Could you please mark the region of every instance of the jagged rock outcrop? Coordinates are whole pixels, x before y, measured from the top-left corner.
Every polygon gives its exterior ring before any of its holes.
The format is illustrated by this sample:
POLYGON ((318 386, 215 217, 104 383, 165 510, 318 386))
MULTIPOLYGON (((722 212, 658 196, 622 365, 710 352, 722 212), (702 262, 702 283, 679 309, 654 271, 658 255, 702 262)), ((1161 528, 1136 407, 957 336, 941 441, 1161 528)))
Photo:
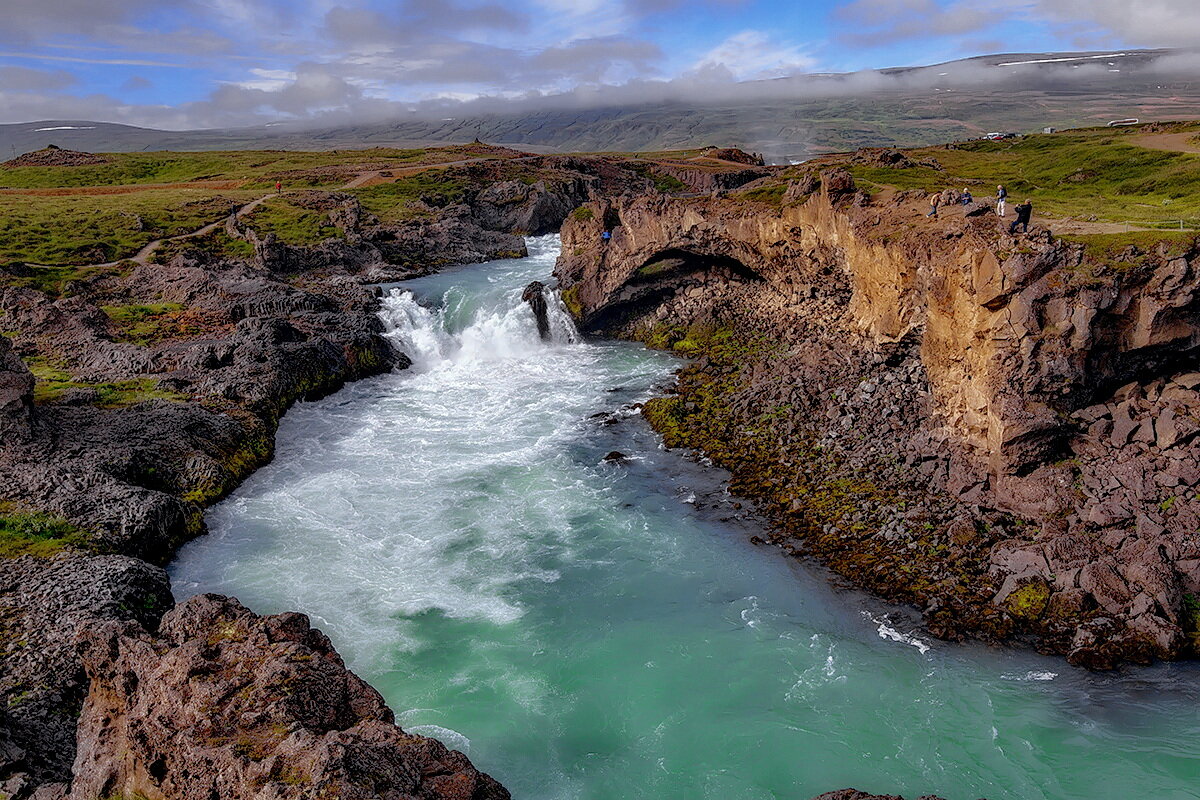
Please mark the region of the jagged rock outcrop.
MULTIPOLYGON (((1200 399, 1192 373, 1200 362, 1200 250, 1128 252, 1114 268, 1088 259, 1081 248, 1037 231, 1018 239, 1004 234, 991 211, 953 208, 940 221, 920 221, 923 199, 903 194, 871 204, 844 171, 828 170, 774 207, 742 200, 643 198, 596 204, 567 223, 558 274, 566 300, 585 328, 671 345, 704 357, 681 385, 680 404, 658 422, 682 430, 719 417, 734 438, 771 417, 771 441, 746 443, 796 474, 755 481, 753 464, 742 464, 745 488, 778 504, 778 518, 794 528, 817 526, 801 538, 842 570, 884 594, 921 605, 934 632, 952 636, 970 632, 994 638, 1032 632, 1043 648, 1101 668, 1123 659, 1176 658, 1192 649, 1199 622, 1190 597, 1200 591, 1200 541, 1196 540, 1200 399), (706 351, 700 340, 716 329, 747 346, 740 361, 706 351), (865 487, 861 497, 818 502, 812 496, 833 487, 839 475, 865 487), (828 465, 828 475, 802 474, 801 463, 828 465), (601 224, 613 230, 607 246, 596 245, 601 224), (719 405, 712 405, 713 381, 723 381, 719 405)), ((737 449, 709 440, 729 463, 739 460, 737 449)))
POLYGON ((378 693, 346 668, 326 637, 298 613, 259 617, 229 598, 201 594, 164 615, 156 635, 133 623, 101 624, 81 634, 80 647, 90 686, 81 716, 72 800, 137 796, 155 800, 208 800, 212 798, 410 798, 424 800, 507 800, 510 794, 489 776, 475 769, 462 753, 451 751, 435 740, 403 732, 378 693))
POLYGON ((528 304, 533 312, 536 320, 539 336, 543 340, 551 340, 551 335, 550 325, 548 317, 548 304, 545 296, 546 286, 539 281, 533 281, 525 287, 522 293, 522 301, 528 304))
POLYGON ((29 557, 0 560, 0 710, 0 783, 10 795, 24 796, 39 784, 68 778, 75 753, 76 718, 88 688, 75 647, 76 635, 107 621, 131 621, 153 629, 161 615, 174 604, 165 571, 134 558, 68 554, 48 560, 29 557))
MULTIPOLYGON (((439 171, 446 192, 432 191, 387 225, 368 213, 354 196, 338 192, 302 193, 288 199, 327 218, 336 234, 313 246, 295 247, 256 229, 256 210, 228 218, 223 236, 165 242, 155 253, 156 263, 127 262, 80 269, 68 283, 38 280, 46 274, 17 264, 0 268, 0 514, 15 509, 51 512, 85 532, 68 543, 26 543, 31 551, 87 546, 70 557, 89 564, 97 550, 165 563, 181 543, 203 532, 203 509, 225 495, 272 456, 274 431, 281 416, 297 399, 317 399, 351 381, 408 363, 385 340, 372 283, 424 274, 443 265, 526 254, 522 232, 549 231, 584 198, 611 188, 648 185, 642 175, 606 159, 534 158, 507 151, 496 155, 515 158, 439 171), (36 407, 25 360, 42 378, 36 407)), ((11 767, 22 800, 43 783, 50 794, 69 779, 75 739, 70 735, 80 703, 78 656, 56 645, 24 654, 39 674, 38 714, 54 716, 43 732, 12 713, 0 718, 0 752, 13 763, 38 752, 37 768, 11 767)), ((41 619, 60 645, 79 625, 66 616, 41 619)), ((32 574, 56 576, 57 568, 40 559, 20 567, 32 574)), ((153 593, 157 573, 146 563, 145 568, 146 591, 153 593)), ((96 598, 80 590, 84 605, 96 598)))
POLYGON ((30 435, 32 422, 34 378, 22 360, 13 352, 11 343, 7 337, 0 335, 0 441, 26 439, 30 435))

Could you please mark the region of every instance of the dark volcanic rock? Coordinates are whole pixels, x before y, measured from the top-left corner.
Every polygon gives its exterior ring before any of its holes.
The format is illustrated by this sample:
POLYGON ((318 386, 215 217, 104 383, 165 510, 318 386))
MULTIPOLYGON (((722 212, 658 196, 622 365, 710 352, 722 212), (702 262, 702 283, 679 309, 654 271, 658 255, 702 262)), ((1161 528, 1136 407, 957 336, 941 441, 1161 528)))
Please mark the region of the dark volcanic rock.
POLYGON ((132 623, 98 625, 81 636, 80 648, 91 685, 79 724, 79 747, 71 796, 75 800, 117 796, 203 800, 214 798, 419 798, 423 800, 507 800, 509 794, 495 780, 474 768, 466 756, 433 740, 401 731, 379 694, 345 667, 325 636, 298 613, 259 617, 229 598, 205 595, 192 598, 164 616, 157 636, 132 623))
POLYGON ((8 441, 27 438, 30 433, 32 418, 34 378, 22 360, 13 352, 11 343, 6 336, 0 335, 0 441, 8 441))
POLYGON ((542 340, 549 340, 551 336, 548 314, 548 306, 545 294, 545 286, 539 281, 532 281, 524 290, 522 294, 522 300, 530 306, 536 318, 539 335, 542 340))
POLYGON ((31 786, 44 781, 68 779, 75 752, 75 723, 87 686, 74 642, 78 633, 106 621, 132 621, 152 628, 173 602, 166 572, 136 559, 120 556, 92 556, 74 553, 47 560, 26 557, 0 560, 0 708, 6 709, 0 717, 0 782, 21 774, 29 776, 31 786))
POLYGON ((700 448, 733 473, 734 488, 762 502, 785 540, 795 537, 839 572, 883 596, 922 608, 930 631, 945 638, 1023 639, 1089 668, 1186 657, 1200 653, 1200 629, 1188 596, 1200 596, 1200 298, 1200 241, 1126 251, 1118 268, 1092 259, 1082 247, 1034 230, 1017 244, 985 203, 915 227, 911 219, 926 197, 904 193, 864 205, 849 173, 836 168, 788 191, 793 203, 774 210, 722 198, 632 198, 592 205, 567 221, 556 277, 584 329, 682 349, 692 358, 673 394, 647 404, 646 413, 670 445, 700 448), (608 246, 596 244, 603 225, 614 230, 608 246))

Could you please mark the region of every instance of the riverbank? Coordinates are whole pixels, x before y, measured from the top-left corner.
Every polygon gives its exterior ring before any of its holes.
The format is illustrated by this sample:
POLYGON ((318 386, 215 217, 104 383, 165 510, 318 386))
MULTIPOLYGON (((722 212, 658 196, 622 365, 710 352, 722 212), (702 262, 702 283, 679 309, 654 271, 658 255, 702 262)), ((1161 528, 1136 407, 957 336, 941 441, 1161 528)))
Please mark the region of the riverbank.
MULTIPOLYGON (((76 721, 90 689, 115 676, 85 675, 76 647, 78 632, 113 621, 134 623, 152 631, 174 602, 161 569, 180 544, 204 533, 203 512, 272 458, 278 420, 296 401, 317 399, 350 382, 407 364, 383 337, 374 282, 403 278, 445 265, 524 253, 522 232, 558 223, 580 200, 598 193, 651 185, 640 172, 603 159, 519 159, 507 152, 476 154, 469 164, 438 165, 435 181, 405 171, 361 190, 377 200, 395 191, 391 206, 406 212, 385 221, 365 210, 360 196, 315 188, 229 218, 203 235, 165 241, 148 257, 112 263, 48 266, 13 263, 0 268, 0 591, 4 661, 0 679, 0 782, 19 800, 44 784, 65 792, 77 751, 76 721)), ((20 167, 20 179, 78 193, 76 167, 20 167)), ((96 169, 102 190, 125 174, 107 161, 96 169)), ((213 157, 186 155, 175 159, 188 169, 213 157)), ((89 237, 91 230, 64 230, 63 236, 89 237)), ((315 168, 316 179, 344 181, 315 168)), ((319 154, 288 155, 311 163, 319 154)))
POLYGON ((440 738, 525 800, 728 797, 810 797, 835 786, 857 786, 913 798, 931 793, 954 800, 1018 796, 1032 800, 1078 800, 1108 792, 1165 794, 1186 784, 1198 676, 1190 665, 1167 665, 1119 675, 1097 675, 1024 650, 940 643, 921 629, 915 616, 855 590, 814 563, 786 559, 751 542, 764 528, 746 500, 727 492, 728 474, 662 444, 633 406, 669 386, 676 358, 632 343, 599 339, 542 341, 519 296, 530 280, 546 278, 555 256, 531 239, 531 259, 455 269, 400 284, 412 297, 388 298, 385 315, 415 367, 355 383, 336 395, 294 409, 281 425, 276 459, 209 514, 211 534, 186 546, 170 569, 177 591, 234 594, 259 612, 300 609, 330 636, 353 670, 381 692, 407 730, 440 738))
POLYGON ((1200 339, 1194 240, 1169 236, 1119 254, 1056 239, 1043 230, 1007 237, 986 205, 953 210, 943 220, 922 220, 923 193, 861 191, 846 170, 816 166, 802 176, 777 178, 719 198, 635 199, 590 205, 564 226, 564 256, 556 270, 569 306, 587 331, 632 338, 691 357, 673 394, 648 404, 645 414, 671 445, 697 449, 733 472, 733 489, 763 504, 777 526, 774 541, 790 553, 816 555, 858 585, 922 610, 930 630, 941 637, 1024 641, 1093 668, 1194 656, 1199 627, 1200 541, 1196 541, 1197 411, 1194 346, 1200 339), (608 245, 597 244, 600 219, 614 232, 608 245))

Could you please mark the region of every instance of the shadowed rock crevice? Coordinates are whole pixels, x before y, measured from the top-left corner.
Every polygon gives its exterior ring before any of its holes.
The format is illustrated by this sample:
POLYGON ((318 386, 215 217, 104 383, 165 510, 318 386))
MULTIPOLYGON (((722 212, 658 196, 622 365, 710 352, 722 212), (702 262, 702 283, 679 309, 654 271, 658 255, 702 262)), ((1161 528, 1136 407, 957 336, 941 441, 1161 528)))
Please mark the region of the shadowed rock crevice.
POLYGON ((746 284, 763 282, 763 277, 737 259, 725 254, 709 254, 681 248, 667 248, 647 258, 611 296, 607 302, 587 315, 583 320, 584 330, 596 332, 625 328, 642 320, 678 295, 693 297, 719 294, 746 284))

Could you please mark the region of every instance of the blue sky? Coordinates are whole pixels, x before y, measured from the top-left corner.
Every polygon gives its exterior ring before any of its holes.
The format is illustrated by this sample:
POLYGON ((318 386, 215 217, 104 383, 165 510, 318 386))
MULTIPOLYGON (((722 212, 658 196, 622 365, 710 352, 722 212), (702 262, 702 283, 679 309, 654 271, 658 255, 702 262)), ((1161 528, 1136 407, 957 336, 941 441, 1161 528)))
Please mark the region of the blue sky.
POLYGON ((599 86, 649 86, 664 97, 675 87, 703 95, 704 87, 808 71, 845 71, 930 63, 984 53, 1200 45, 1200 3, 1195 0, 1020 0, 994 3, 959 0, 692 0, 243 0, 0 0, 6 24, 0 30, 0 122, 84 118, 184 128, 339 115, 384 115, 436 101, 486 96, 514 101, 528 95, 572 92, 584 99, 599 86))

